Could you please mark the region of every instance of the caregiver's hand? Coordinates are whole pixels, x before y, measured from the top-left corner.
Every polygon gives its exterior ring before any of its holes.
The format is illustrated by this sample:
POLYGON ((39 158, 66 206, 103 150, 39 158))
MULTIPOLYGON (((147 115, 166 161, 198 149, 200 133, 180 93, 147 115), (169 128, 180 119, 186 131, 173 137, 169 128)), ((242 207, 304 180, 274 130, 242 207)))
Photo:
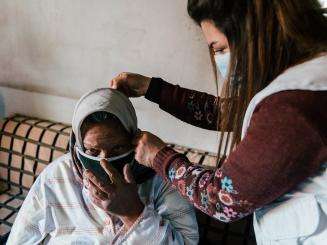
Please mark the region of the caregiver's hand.
POLYGON ((148 132, 144 131, 139 131, 135 137, 133 141, 133 143, 135 146, 135 159, 141 164, 145 165, 145 166, 153 168, 153 162, 156 155, 160 150, 166 146, 166 145, 161 139, 154 135, 148 132))
POLYGON ((109 87, 113 89, 116 89, 120 91, 129 97, 137 97, 144 96, 146 93, 148 89, 151 79, 152 78, 148 77, 138 74, 124 72, 113 78, 109 83, 109 87))
POLYGON ((112 183, 104 183, 99 180, 91 171, 86 170, 84 174, 87 185, 90 192, 92 202, 105 211, 109 213, 119 217, 122 221, 128 230, 135 222, 142 212, 144 208, 144 206, 139 197, 137 187, 130 169, 128 163, 124 167, 124 176, 123 176, 105 160, 101 160, 101 165, 109 176, 112 183))

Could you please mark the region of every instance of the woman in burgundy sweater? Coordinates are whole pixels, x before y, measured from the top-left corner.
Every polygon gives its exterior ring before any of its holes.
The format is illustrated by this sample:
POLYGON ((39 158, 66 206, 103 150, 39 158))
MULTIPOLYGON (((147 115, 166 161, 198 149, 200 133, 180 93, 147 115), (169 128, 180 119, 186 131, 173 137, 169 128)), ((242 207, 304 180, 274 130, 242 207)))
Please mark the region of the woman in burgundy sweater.
POLYGON ((254 223, 258 244, 267 244, 269 240, 281 244, 304 244, 304 240, 317 244, 327 239, 327 189, 327 173, 326 169, 327 155, 327 58, 327 22, 318 1, 281 0, 277 1, 255 0, 240 1, 222 0, 188 0, 188 13, 200 26, 214 56, 218 68, 227 85, 221 96, 217 97, 204 93, 186 89, 166 82, 159 78, 152 78, 130 73, 122 73, 110 82, 110 87, 118 89, 130 97, 144 96, 149 100, 158 104, 161 109, 188 123, 205 129, 222 131, 227 139, 229 150, 221 142, 218 153, 218 167, 213 170, 193 164, 183 155, 173 150, 157 137, 148 132, 141 132, 135 140, 137 160, 153 168, 176 188, 179 192, 199 209, 209 215, 223 222, 230 222, 255 212, 254 223))

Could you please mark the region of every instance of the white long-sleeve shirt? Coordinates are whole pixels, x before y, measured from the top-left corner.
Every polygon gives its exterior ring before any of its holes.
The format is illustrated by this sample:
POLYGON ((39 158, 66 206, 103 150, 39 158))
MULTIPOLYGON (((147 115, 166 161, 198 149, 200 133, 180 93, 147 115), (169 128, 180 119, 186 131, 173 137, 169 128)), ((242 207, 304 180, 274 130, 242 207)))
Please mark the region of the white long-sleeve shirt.
POLYGON ((122 229, 122 223, 119 219, 109 215, 90 201, 88 191, 77 182, 73 170, 73 164, 68 154, 59 158, 52 163, 42 172, 33 185, 24 202, 13 225, 7 244, 92 244, 198 244, 198 226, 193 208, 174 190, 157 175, 138 187, 140 197, 145 206, 143 213, 128 232, 124 233, 122 229))

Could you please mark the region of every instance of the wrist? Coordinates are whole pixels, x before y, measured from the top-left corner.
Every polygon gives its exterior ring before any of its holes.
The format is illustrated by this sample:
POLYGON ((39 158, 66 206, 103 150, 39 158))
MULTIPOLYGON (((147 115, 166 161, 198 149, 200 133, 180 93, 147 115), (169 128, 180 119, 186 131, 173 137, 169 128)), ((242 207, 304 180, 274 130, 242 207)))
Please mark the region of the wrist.
POLYGON ((168 180, 167 173, 168 175, 168 168, 169 170, 171 164, 175 161, 176 158, 180 157, 184 157, 183 155, 177 152, 172 148, 168 146, 166 146, 160 150, 156 155, 154 158, 153 165, 153 169, 162 177, 167 180, 168 180))
POLYGON ((150 164, 151 164, 150 166, 153 170, 155 166, 155 159, 159 152, 167 146, 167 144, 163 143, 159 145, 157 145, 155 153, 154 152, 152 159, 150 160, 152 160, 150 164))
POLYGON ((144 87, 142 93, 144 96, 145 96, 149 88, 152 78, 150 77, 145 77, 144 82, 144 87))
POLYGON ((134 206, 133 211, 131 212, 127 215, 121 216, 119 217, 123 223, 126 230, 129 230, 137 220, 140 216, 142 213, 144 209, 144 204, 139 200, 134 206))
POLYGON ((155 103, 159 104, 161 96, 163 81, 162 79, 153 77, 150 80, 149 85, 145 94, 145 98, 155 103))

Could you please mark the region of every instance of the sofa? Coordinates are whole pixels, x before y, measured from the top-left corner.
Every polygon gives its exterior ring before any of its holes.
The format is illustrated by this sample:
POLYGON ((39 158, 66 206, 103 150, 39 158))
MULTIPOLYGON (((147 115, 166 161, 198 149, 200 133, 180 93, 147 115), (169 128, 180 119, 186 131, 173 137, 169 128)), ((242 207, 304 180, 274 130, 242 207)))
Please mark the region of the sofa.
MULTIPOLYGON (((0 122, 0 229, 0 244, 5 242, 10 232, 11 227, 20 208, 31 186, 37 177, 50 162, 68 151, 71 126, 62 123, 20 115, 15 115, 0 122)), ((200 244, 255 244, 255 241, 252 228, 252 218, 250 217, 231 224, 225 224, 217 221, 197 211, 197 215, 200 231, 200 244)), ((201 164, 211 167, 215 167, 215 156, 211 153, 172 144, 171 145, 174 149, 186 155, 190 160, 196 164, 201 164)))

